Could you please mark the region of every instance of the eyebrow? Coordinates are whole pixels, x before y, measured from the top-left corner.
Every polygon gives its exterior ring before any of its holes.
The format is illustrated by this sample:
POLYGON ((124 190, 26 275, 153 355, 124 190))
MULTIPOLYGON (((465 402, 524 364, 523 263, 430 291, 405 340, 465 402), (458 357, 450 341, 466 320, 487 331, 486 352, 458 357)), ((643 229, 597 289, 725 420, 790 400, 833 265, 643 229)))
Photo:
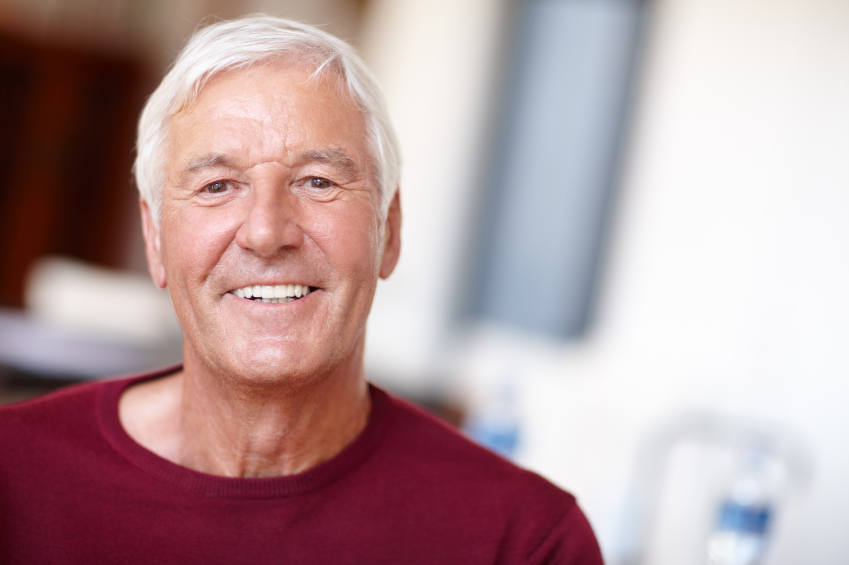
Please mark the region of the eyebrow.
POLYGON ((235 163, 227 156, 223 154, 204 154, 192 158, 180 174, 180 178, 179 185, 181 186, 185 184, 187 180, 202 170, 221 166, 229 168, 235 167, 235 163))
MULTIPOLYGON (((318 149, 304 151, 297 155, 293 166, 301 166, 311 163, 318 163, 327 164, 343 171, 351 177, 358 176, 359 169, 355 161, 342 148, 332 147, 326 150, 318 149)), ((179 186, 184 186, 186 182, 199 172, 205 169, 219 167, 238 168, 236 162, 226 155, 219 153, 208 153, 191 158, 180 174, 179 186)))
POLYGON ((345 171, 348 175, 355 176, 359 171, 355 161, 342 149, 337 147, 333 147, 327 150, 308 150, 300 153, 296 159, 296 165, 302 165, 313 162, 327 164, 345 171))

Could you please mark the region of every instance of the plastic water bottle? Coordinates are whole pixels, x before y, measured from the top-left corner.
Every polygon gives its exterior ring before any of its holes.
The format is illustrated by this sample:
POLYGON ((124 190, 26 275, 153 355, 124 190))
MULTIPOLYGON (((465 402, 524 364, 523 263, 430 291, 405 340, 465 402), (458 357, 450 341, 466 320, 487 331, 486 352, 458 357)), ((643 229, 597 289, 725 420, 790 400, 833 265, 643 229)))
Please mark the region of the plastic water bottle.
POLYGON ((708 538, 707 549, 707 565, 755 565, 760 563, 767 546, 769 530, 774 511, 767 474, 765 454, 751 449, 744 457, 743 467, 734 481, 726 498, 722 501, 715 526, 708 538))
POLYGON ((464 427, 467 434, 477 442, 508 459, 514 459, 520 439, 518 411, 515 400, 514 385, 507 379, 500 387, 497 395, 470 415, 464 427))

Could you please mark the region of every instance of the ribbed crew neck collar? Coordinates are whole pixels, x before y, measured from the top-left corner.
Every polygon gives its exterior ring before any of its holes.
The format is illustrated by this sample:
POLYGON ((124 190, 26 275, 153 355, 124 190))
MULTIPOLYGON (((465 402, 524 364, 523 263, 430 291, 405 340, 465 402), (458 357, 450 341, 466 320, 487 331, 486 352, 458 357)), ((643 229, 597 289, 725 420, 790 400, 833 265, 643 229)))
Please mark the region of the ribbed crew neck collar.
POLYGON ((345 475, 365 461, 376 450, 384 435, 390 414, 391 402, 387 393, 369 384, 372 405, 367 426, 354 441, 334 457, 302 473, 287 476, 266 478, 234 478, 217 476, 198 472, 171 462, 142 447, 127 434, 120 422, 118 412, 118 402, 123 392, 131 385, 141 381, 153 379, 175 372, 182 367, 177 366, 150 373, 104 383, 99 389, 97 403, 97 418, 101 432, 110 445, 121 455, 143 471, 192 493, 209 497, 261 499, 297 496, 324 487, 345 475))

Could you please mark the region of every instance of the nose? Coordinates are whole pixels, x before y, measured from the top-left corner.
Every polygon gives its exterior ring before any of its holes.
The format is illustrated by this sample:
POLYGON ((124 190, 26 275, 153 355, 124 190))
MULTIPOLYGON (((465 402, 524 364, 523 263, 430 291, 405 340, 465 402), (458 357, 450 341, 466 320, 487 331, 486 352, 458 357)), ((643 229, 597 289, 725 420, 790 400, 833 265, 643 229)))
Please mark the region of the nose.
POLYGON ((295 249, 303 246, 304 234, 299 224, 300 214, 300 205, 298 197, 290 191, 286 179, 277 174, 256 179, 252 184, 250 193, 245 202, 246 210, 243 222, 236 234, 236 243, 241 247, 262 256, 273 256, 285 249, 295 249))

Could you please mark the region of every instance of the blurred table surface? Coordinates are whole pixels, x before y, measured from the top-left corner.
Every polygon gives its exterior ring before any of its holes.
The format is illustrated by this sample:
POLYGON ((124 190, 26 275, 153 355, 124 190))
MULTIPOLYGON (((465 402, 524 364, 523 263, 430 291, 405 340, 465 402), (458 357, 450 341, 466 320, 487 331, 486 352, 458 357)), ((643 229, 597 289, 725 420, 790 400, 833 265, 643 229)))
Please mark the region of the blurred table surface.
POLYGON ((128 342, 103 336, 96 336, 42 324, 28 316, 24 311, 0 307, 0 365, 43 379, 52 379, 68 381, 91 379, 137 372, 182 362, 182 347, 179 340, 170 340, 152 344, 128 342))

